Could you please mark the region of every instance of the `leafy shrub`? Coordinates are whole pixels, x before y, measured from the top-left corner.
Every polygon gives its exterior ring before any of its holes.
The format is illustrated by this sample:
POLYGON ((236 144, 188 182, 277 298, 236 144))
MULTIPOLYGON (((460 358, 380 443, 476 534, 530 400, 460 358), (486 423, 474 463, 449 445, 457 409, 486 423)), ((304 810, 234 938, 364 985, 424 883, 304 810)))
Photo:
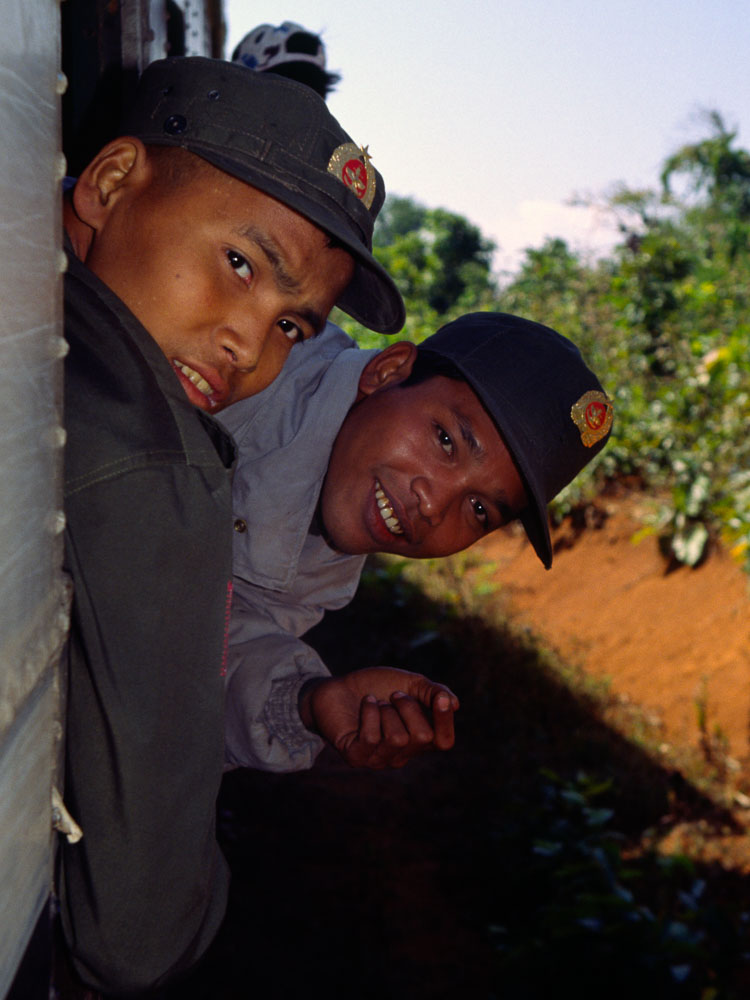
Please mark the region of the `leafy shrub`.
POLYGON ((613 809, 602 804, 612 790, 612 782, 580 773, 567 782, 552 771, 542 773, 538 811, 529 824, 538 831, 532 847, 533 860, 523 874, 525 886, 522 906, 489 929, 496 947, 498 995, 546 999, 564 986, 566 993, 586 1000, 605 996, 610 1000, 700 998, 737 998, 730 983, 737 983, 737 966, 750 957, 743 954, 742 933, 748 914, 730 915, 729 910, 706 897, 706 882, 697 876, 692 862, 684 856, 662 857, 651 853, 627 858, 624 848, 625 838, 612 829, 613 809))

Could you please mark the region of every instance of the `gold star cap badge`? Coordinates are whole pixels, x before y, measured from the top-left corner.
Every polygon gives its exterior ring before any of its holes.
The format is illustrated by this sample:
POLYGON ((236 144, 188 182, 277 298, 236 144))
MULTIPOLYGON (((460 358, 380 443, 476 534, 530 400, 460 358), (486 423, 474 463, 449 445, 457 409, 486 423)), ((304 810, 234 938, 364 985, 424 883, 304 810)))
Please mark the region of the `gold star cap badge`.
POLYGON ((326 169, 348 187, 364 204, 367 209, 371 208, 376 192, 376 175, 374 170, 371 166, 371 161, 367 147, 359 147, 353 141, 339 146, 333 151, 326 169))
POLYGON ((571 408, 571 417, 580 431, 582 443, 587 447, 591 447, 608 433, 613 421, 613 404, 606 394, 597 390, 585 392, 571 408))

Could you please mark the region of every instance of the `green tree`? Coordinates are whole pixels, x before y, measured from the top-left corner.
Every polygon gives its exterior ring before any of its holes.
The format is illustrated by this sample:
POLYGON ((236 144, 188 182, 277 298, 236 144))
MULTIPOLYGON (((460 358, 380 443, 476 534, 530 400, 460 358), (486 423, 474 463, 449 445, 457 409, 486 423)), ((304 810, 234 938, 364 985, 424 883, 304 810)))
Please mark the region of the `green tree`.
POLYGON ((393 276, 409 306, 424 307, 442 316, 478 307, 491 300, 495 288, 491 273, 491 266, 494 244, 484 236, 477 227, 461 216, 441 208, 426 208, 410 198, 389 196, 376 224, 374 242, 380 260, 393 276))
POLYGON ((665 161, 661 174, 661 181, 664 192, 671 196, 673 180, 677 174, 687 177, 689 189, 699 196, 705 194, 711 207, 726 215, 743 220, 750 220, 750 155, 747 151, 733 147, 737 133, 728 129, 721 114, 713 109, 703 113, 712 132, 708 137, 696 143, 684 145, 665 161))

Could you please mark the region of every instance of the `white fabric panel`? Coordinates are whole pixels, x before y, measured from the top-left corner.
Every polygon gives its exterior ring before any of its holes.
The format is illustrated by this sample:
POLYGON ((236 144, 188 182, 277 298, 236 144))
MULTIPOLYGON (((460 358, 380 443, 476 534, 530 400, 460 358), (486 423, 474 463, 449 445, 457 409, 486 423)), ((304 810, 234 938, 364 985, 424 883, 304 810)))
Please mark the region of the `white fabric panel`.
POLYGON ((50 793, 56 742, 56 666, 66 625, 61 567, 62 525, 60 483, 63 437, 59 404, 64 343, 61 337, 61 263, 60 180, 64 172, 60 141, 59 10, 56 0, 2 0, 2 29, 0 33, 0 365, 0 711, 0 921, 0 996, 4 996, 49 891, 52 849, 50 793))

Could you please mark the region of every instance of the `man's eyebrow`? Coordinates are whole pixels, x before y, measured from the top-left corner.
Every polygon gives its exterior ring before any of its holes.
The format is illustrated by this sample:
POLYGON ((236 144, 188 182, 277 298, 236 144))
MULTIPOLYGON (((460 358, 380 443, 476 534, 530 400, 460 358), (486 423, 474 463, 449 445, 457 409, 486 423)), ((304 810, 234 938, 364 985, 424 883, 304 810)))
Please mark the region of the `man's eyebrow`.
POLYGON ((474 433, 471 421, 467 416, 458 411, 454 411, 455 416, 462 438, 472 454, 477 460, 481 461, 486 457, 486 452, 484 448, 478 441, 474 433))
POLYGON ((264 255, 271 266, 277 286, 283 291, 293 293, 299 289, 299 282, 290 274, 285 265, 283 257, 283 251, 279 244, 270 236, 250 223, 240 231, 240 235, 255 243, 264 255))
MULTIPOLYGON (((250 224, 241 230, 241 235, 255 243, 266 258, 271 267, 276 285, 281 291, 291 294, 299 291, 299 282, 290 274, 285 265, 283 257, 283 251, 277 242, 265 232, 250 224)), ((316 310, 310 307, 296 306, 294 311, 311 326, 315 334, 320 333, 325 325, 326 319, 316 310)))
POLYGON ((501 517, 503 524, 506 524, 513 520, 519 515, 513 511, 512 507, 504 490, 500 490, 494 498, 494 503, 501 517))
MULTIPOLYGON (((454 410, 461 436, 473 456, 480 462, 486 457, 486 450, 476 438, 471 421, 466 415, 454 410)), ((505 490, 500 489, 492 500, 504 524, 512 521, 516 516, 505 490)))
POLYGON ((311 327, 313 331, 312 336, 316 336, 322 332, 326 324, 326 318, 321 316, 317 311, 311 308, 303 307, 295 307, 294 311, 306 321, 311 327))

